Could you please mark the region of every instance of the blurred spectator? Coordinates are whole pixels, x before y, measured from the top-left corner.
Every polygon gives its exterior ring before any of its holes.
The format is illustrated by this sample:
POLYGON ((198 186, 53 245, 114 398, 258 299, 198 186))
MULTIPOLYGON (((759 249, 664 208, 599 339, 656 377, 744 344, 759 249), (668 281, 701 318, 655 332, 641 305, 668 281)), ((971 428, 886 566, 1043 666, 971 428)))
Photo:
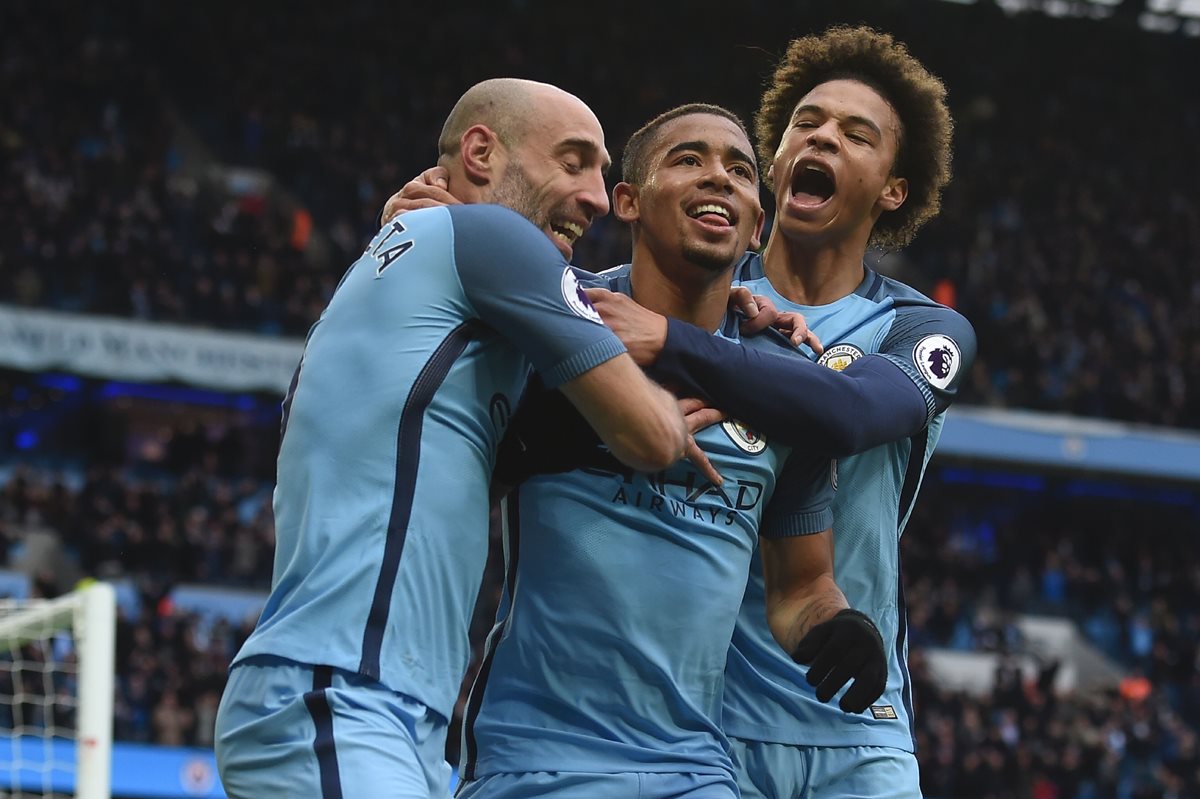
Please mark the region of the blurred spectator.
MULTIPOLYGON (((989 4, 962 11, 929 0, 918 16, 902 5, 849 0, 832 8, 804 8, 758 0, 745 13, 786 21, 730 33, 717 70, 706 69, 702 90, 694 78, 706 60, 678 56, 711 35, 706 14, 677 15, 672 7, 619 0, 604 16, 589 16, 589 34, 559 48, 561 19, 525 2, 466 19, 452 6, 428 4, 406 8, 404 29, 422 31, 421 46, 397 49, 396 30, 379 22, 381 7, 363 2, 331 8, 311 2, 282 14, 228 0, 198 5, 135 3, 137 13, 57 12, 55 2, 5 2, 0 37, 5 58, 0 75, 0 214, 8 221, 0 238, 0 302, 300 335, 319 314, 341 274, 375 230, 376 215, 388 195, 435 159, 434 143, 446 111, 467 84, 501 73, 556 81, 586 98, 605 123, 613 153, 640 123, 673 104, 700 99, 725 104, 749 118, 757 102, 757 83, 791 35, 849 19, 865 19, 894 32, 946 80, 957 125, 955 172, 941 215, 904 254, 885 256, 880 264, 963 312, 976 326, 981 352, 961 400, 1200 428, 1200 314, 1200 201, 1191 189, 1200 179, 1200 150, 1178 144, 1200 139, 1200 112, 1187 102, 1200 59, 1193 43, 1142 33, 1115 20, 1062 22, 1028 17, 1006 20, 989 4), (264 170, 285 192, 213 184, 196 165, 208 163, 200 138, 223 164, 264 170), (1148 108, 1155 108, 1155 124, 1128 128, 1148 108), (611 59, 613 41, 639 59, 611 59)), ((580 264, 600 269, 628 259, 628 232, 610 217, 598 222, 576 249, 580 264)))

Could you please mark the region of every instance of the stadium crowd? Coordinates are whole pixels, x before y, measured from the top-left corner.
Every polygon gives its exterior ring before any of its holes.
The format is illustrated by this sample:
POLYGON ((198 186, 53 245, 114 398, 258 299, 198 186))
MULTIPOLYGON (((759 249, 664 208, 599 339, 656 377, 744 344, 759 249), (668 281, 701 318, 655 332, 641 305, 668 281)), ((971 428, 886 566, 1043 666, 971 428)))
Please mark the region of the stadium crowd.
MULTIPOLYGON (((0 10, 0 303, 302 336, 371 232, 385 197, 435 158, 432 143, 454 97, 477 76, 506 73, 551 79, 586 98, 605 122, 614 154, 634 127, 677 101, 704 99, 752 114, 760 77, 788 35, 830 23, 821 11, 750 36, 697 81, 701 61, 683 58, 658 37, 705 40, 703 14, 674 20, 668 6, 619 4, 569 47, 533 47, 556 39, 557 20, 528 3, 512 2, 503 18, 460 18, 449 27, 446 6, 406 9, 405 29, 423 34, 419 50, 367 5, 320 13, 265 14, 227 0, 192 6, 145 4, 64 14, 52 3, 15 0, 0 10), (605 50, 617 41, 638 59, 612 59, 605 50), (294 42, 321 41, 319 59, 294 42), (238 174, 270 176, 238 184, 238 174)), ((914 23, 898 3, 862 15, 897 34, 947 82, 958 126, 955 172, 941 215, 906 252, 884 255, 879 266, 961 310, 977 328, 981 355, 961 400, 1200 429, 1200 197, 1200 151, 1177 143, 1200 140, 1200 111, 1178 99, 1199 69, 1195 49, 1111 24, 989 18, 997 10, 929 7, 957 31, 914 23)), ((1128 498, 1091 505, 1052 501, 1034 491, 1000 512, 982 488, 948 484, 935 468, 904 541, 922 788, 930 798, 1171 799, 1200 795, 1200 565, 1183 521, 1131 539, 1123 531, 1142 529, 1143 506, 1128 498), (1100 650, 1130 670, 1127 680, 1102 694, 1055 691, 1055 663, 1029 679, 1007 659, 1023 647, 1013 616, 1024 611, 1071 615, 1100 650), (999 654, 995 686, 983 696, 947 690, 930 677, 924 647, 990 650, 999 654)), ((0 441, 0 569, 10 565, 27 530, 53 530, 80 574, 131 580, 141 601, 119 622, 116 733, 119 740, 208 746, 226 667, 253 620, 206 620, 174 607, 171 588, 197 582, 261 589, 269 583, 272 540, 269 473, 245 465, 247 451, 275 451, 274 431, 253 430, 232 436, 194 424, 167 434, 153 459, 131 452, 121 435, 86 422, 52 440, 68 466, 19 464, 28 454, 0 441)), ((626 260, 628 234, 610 218, 597 223, 577 248, 579 264, 600 267, 626 260)), ((481 642, 499 591, 499 559, 494 551, 472 634, 481 642)), ((5 411, 35 402, 7 382, 5 411)), ((63 590, 47 574, 33 582, 37 594, 63 590)), ((759 19, 778 7, 761 0, 745 10, 759 19)))
MULTIPOLYGON (((352 5, 341 13, 264 14, 254 6, 185 7, 138 4, 120 13, 53 14, 53 3, 5 3, 4 68, 0 73, 3 164, 0 211, 9 222, 0 236, 0 302, 300 335, 320 311, 342 272, 371 234, 385 197, 436 158, 433 147, 443 114, 463 87, 484 74, 522 74, 557 81, 587 99, 605 122, 614 153, 630 130, 673 103, 700 98, 752 114, 760 77, 792 29, 817 29, 831 20, 814 11, 725 54, 720 70, 706 70, 703 90, 694 87, 696 63, 657 40, 668 30, 681 41, 704 36, 704 14, 677 21, 668 6, 637 6, 638 26, 627 26, 621 9, 592 21, 597 30, 561 49, 531 46, 554 38, 555 18, 516 2, 503 17, 446 20, 453 10, 431 6, 407 10, 405 28, 423 31, 422 48, 401 48, 370 5, 352 5), (196 164, 248 167, 273 175, 273 189, 216 180, 196 164), (605 48, 617 41, 640 59, 607 59, 605 48), (293 43, 320 40, 321 59, 293 43), (169 49, 178 58, 164 59, 147 42, 169 49)), ((1200 427, 1196 382, 1200 377, 1200 281, 1194 268, 1200 249, 1200 205, 1190 188, 1200 176, 1200 153, 1177 144, 1200 138, 1200 112, 1179 101, 1200 57, 1188 43, 1152 37, 1121 23, 988 18, 997 9, 950 9, 934 2, 926 10, 957 31, 950 41, 937 25, 915 25, 904 8, 886 4, 863 14, 897 33, 946 80, 958 126, 955 171, 942 214, 905 253, 885 256, 881 265, 965 313, 979 333, 980 355, 963 402, 1047 409, 1174 426, 1200 427), (1159 120, 1129 133, 1127 122, 1149 106, 1159 120)), ((576 261, 599 269, 627 259, 628 235, 609 217, 582 239, 576 261)), ((758 1, 746 11, 764 17, 777 6, 758 1)))

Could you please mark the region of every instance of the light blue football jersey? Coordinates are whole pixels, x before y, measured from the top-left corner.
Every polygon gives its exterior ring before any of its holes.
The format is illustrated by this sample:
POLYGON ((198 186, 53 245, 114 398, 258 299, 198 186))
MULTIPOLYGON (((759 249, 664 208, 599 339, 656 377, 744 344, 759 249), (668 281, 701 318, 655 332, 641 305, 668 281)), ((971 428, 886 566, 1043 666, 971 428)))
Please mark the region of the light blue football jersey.
POLYGON ((771 636, 762 606, 764 589, 761 563, 756 556, 728 661, 724 715, 726 733, 747 740, 813 746, 886 746, 915 751, 911 683, 907 667, 906 615, 899 554, 900 538, 943 424, 945 410, 975 355, 975 333, 965 318, 905 285, 869 270, 856 292, 825 306, 799 306, 777 293, 764 275, 760 256, 752 256, 739 269, 738 282, 772 299, 781 310, 799 311, 827 347, 818 362, 839 371, 866 354, 879 354, 893 362, 916 383, 927 400, 928 424, 919 434, 835 461, 834 535, 835 579, 851 606, 869 615, 877 623, 889 654, 887 688, 880 700, 862 714, 844 713, 835 699, 821 704, 805 679, 806 670, 784 654, 771 636))
MULTIPOLYGON (((721 725, 722 684, 728 650, 758 536, 815 534, 830 526, 830 463, 770 442, 732 420, 700 431, 696 438, 724 478, 724 486, 711 485, 687 460, 657 474, 591 468, 530 479, 507 499, 505 539, 509 575, 496 627, 492 631, 464 721, 462 773, 467 780, 499 773, 550 771, 598 773, 657 772, 733 774, 721 725)), ((609 288, 629 294, 628 266, 604 273, 609 288)), ((731 315, 719 335, 737 338, 737 322, 731 315)), ((754 337, 752 346, 781 347, 766 337, 754 337)))
POLYGON ((498 442, 533 365, 549 384, 560 384, 625 351, 580 291, 574 274, 545 235, 517 213, 498 206, 472 205, 411 212, 385 226, 343 278, 325 311, 312 329, 285 405, 274 503, 276 547, 272 590, 259 621, 234 662, 264 654, 361 673, 417 700, 449 720, 469 658, 468 627, 487 555, 488 487, 498 442))

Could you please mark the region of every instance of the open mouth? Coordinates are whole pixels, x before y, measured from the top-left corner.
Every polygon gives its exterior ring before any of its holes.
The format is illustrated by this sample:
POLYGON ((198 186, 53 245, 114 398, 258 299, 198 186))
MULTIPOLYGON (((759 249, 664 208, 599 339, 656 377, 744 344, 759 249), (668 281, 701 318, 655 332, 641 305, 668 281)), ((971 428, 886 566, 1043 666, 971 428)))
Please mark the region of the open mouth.
POLYGON ((713 203, 705 203, 693 207, 686 212, 689 217, 710 225, 726 227, 731 226, 734 222, 731 211, 723 206, 713 203))
POLYGON ((581 225, 568 221, 550 222, 550 227, 553 233, 569 246, 573 247, 573 244, 583 235, 584 229, 581 225))
POLYGON ((792 196, 803 204, 810 205, 818 205, 828 200, 835 192, 836 186, 831 172, 825 166, 814 164, 804 164, 795 170, 792 181, 792 196))

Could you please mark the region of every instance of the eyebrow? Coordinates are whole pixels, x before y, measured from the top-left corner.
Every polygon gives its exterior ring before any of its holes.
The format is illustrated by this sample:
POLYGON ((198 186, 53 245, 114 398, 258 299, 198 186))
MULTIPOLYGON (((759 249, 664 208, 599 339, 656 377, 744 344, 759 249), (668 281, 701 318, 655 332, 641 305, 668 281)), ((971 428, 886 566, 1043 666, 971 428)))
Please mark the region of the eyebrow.
MULTIPOLYGON (((692 150, 703 153, 709 153, 713 148, 708 142, 700 140, 692 140, 678 143, 669 149, 665 155, 667 158, 681 151, 692 150)), ((746 162, 752 167, 757 175, 757 167, 756 160, 751 156, 740 148, 735 146, 730 146, 727 150, 731 153, 738 159, 746 162)))
MULTIPOLYGON (((857 115, 851 115, 845 118, 849 122, 862 125, 870 129, 879 138, 883 138, 882 131, 876 123, 865 117, 857 115)), ((826 113, 820 106, 813 104, 796 107, 792 117, 793 121, 803 113, 807 112, 820 113, 826 113)))
POLYGON ((594 158, 598 157, 601 162, 601 171, 603 175, 607 176, 612 164, 611 160, 604 148, 591 139, 575 137, 562 140, 555 149, 560 152, 571 150, 575 150, 594 158))

